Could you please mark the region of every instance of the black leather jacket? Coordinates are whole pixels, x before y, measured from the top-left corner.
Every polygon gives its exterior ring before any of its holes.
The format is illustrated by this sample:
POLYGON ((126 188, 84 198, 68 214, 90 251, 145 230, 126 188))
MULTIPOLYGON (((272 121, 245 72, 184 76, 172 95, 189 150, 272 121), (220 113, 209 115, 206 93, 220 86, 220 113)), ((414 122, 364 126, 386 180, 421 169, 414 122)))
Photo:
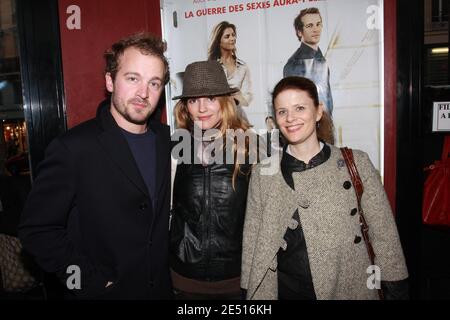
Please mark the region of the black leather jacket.
POLYGON ((250 165, 241 165, 241 171, 245 174, 238 174, 235 183, 235 189, 233 189, 232 180, 234 165, 216 164, 205 166, 201 164, 178 164, 174 184, 173 205, 170 238, 171 268, 176 272, 188 278, 206 281, 216 281, 240 277, 242 245, 242 236, 250 169, 250 165))

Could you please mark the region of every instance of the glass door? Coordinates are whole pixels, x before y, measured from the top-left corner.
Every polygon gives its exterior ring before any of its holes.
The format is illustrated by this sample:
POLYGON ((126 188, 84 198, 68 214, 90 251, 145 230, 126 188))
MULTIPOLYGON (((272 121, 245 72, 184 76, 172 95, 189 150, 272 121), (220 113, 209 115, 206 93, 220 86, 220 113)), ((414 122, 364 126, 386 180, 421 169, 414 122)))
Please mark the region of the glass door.
POLYGON ((27 195, 30 189, 31 181, 29 162, 29 154, 27 129, 24 114, 21 76, 16 13, 16 0, 0 0, 0 233, 12 236, 17 236, 17 231, 20 220, 20 215, 27 195))
POLYGON ((15 0, 0 0, 0 128, 1 132, 0 139, 0 173, 4 175, 13 176, 29 176, 27 132, 26 124, 24 118, 24 114, 22 98, 22 88, 20 70, 20 62, 18 44, 18 37, 15 6, 15 0))

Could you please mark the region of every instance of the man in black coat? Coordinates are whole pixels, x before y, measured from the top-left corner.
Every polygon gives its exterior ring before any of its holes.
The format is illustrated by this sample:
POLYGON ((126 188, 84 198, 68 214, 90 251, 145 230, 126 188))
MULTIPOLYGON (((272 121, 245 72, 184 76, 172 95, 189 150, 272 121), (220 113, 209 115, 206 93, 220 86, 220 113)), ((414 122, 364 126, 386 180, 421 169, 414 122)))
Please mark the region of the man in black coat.
POLYGON ((67 289, 68 298, 95 299, 167 299, 171 297, 171 285, 168 262, 169 205, 170 201, 170 127, 149 119, 156 107, 163 89, 169 78, 168 62, 164 56, 165 45, 160 39, 147 34, 137 34, 116 42, 105 54, 106 64, 106 89, 111 93, 111 99, 100 104, 96 117, 73 128, 50 144, 24 208, 19 235, 25 249, 33 255, 40 266, 47 272, 55 273, 67 289))

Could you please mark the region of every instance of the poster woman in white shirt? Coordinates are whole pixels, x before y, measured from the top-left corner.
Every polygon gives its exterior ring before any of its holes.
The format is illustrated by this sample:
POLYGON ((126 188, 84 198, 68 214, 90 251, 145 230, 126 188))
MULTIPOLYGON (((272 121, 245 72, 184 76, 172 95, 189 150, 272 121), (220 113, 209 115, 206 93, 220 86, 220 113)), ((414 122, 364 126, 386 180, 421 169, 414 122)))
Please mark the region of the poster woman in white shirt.
POLYGON ((244 119, 248 120, 246 114, 242 108, 249 106, 253 98, 251 81, 249 68, 243 60, 237 58, 236 51, 236 43, 237 35, 235 25, 223 20, 213 28, 208 53, 208 60, 216 60, 220 62, 226 75, 230 87, 237 88, 240 90, 233 95, 236 102, 237 108, 240 114, 244 119))

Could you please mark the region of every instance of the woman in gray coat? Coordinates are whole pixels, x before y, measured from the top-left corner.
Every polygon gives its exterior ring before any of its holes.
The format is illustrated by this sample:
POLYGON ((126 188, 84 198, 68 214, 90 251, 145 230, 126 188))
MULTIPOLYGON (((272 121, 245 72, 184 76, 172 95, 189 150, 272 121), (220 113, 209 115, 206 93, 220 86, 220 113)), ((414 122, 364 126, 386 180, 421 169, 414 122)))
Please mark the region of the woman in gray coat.
POLYGON ((364 186, 364 191, 361 204, 369 227, 369 236, 375 252, 375 266, 371 265, 361 231, 356 197, 346 165, 339 149, 333 146, 334 141, 332 120, 319 102, 316 87, 312 81, 299 77, 286 77, 275 86, 272 97, 276 121, 281 133, 287 142, 275 173, 270 175, 262 163, 255 166, 251 176, 244 229, 241 286, 246 289, 248 299, 378 299, 377 288, 383 287, 386 299, 398 299, 407 298, 407 270, 394 219, 378 173, 371 163, 367 154, 358 150, 353 150, 355 161, 364 186))

